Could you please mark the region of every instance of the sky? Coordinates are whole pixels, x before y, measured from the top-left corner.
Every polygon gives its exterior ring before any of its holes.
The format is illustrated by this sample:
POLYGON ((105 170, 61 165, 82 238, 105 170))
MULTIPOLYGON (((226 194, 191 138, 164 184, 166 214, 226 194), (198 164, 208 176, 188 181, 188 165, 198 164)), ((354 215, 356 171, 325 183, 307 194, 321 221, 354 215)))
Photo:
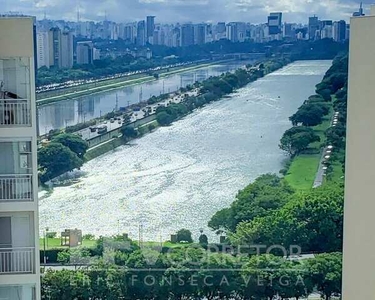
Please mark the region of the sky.
MULTIPOLYGON (((106 14, 108 20, 119 22, 131 22, 143 19, 148 15, 156 15, 156 21, 161 23, 194 22, 241 21, 255 23, 265 23, 270 12, 283 12, 283 21, 301 23, 308 23, 308 17, 316 14, 321 19, 344 20, 348 21, 353 11, 358 10, 360 0, 0 0, 0 13, 15 12, 36 16, 41 20, 45 15, 49 19, 61 19, 73 21, 77 20, 77 8, 79 8, 81 20, 102 21, 106 14)), ((365 0, 364 7, 366 12, 373 0, 365 0)))

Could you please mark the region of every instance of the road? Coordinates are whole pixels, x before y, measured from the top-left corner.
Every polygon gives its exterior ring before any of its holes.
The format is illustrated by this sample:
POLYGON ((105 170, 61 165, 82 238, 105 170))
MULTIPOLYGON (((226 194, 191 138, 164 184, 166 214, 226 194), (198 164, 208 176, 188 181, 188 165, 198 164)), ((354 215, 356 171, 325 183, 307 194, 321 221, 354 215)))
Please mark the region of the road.
MULTIPOLYGON (((106 120, 99 123, 94 127, 107 126, 107 130, 108 132, 122 127, 124 122, 125 115, 130 115, 130 124, 136 121, 144 118, 148 115, 152 115, 156 113, 157 108, 161 106, 167 106, 173 103, 177 104, 182 102, 185 96, 173 93, 170 98, 164 100, 152 105, 148 105, 144 107, 140 110, 132 110, 128 112, 123 115, 112 120, 106 120)), ((97 130, 92 132, 90 128, 86 128, 74 133, 81 136, 85 140, 90 140, 99 136, 97 130)), ((189 96, 198 96, 198 89, 185 93, 189 96)))

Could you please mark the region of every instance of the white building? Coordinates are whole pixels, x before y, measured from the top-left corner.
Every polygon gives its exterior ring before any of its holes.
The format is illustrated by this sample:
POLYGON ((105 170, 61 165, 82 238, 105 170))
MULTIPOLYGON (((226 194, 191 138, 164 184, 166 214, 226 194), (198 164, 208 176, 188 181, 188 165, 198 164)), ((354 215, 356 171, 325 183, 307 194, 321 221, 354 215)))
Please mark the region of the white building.
POLYGON ((48 32, 38 32, 37 35, 37 68, 39 68, 45 66, 49 68, 50 64, 49 59, 49 47, 48 36, 49 38, 48 32))
POLYGON ((365 299, 375 299, 375 274, 374 270, 375 262, 374 248, 375 244, 374 228, 375 224, 374 213, 375 207, 373 181, 375 177, 375 140, 372 132, 375 127, 375 121, 374 117, 375 107, 374 97, 375 91, 375 58, 374 54, 375 44, 375 6, 370 16, 357 17, 351 18, 351 25, 349 73, 348 104, 346 166, 344 216, 343 288, 342 300, 365 299))
POLYGON ((38 187, 37 170, 36 115, 35 86, 34 43, 34 32, 33 19, 25 17, 5 17, 0 19, 0 162, 0 300, 39 300, 40 296, 38 208, 37 191, 38 187))

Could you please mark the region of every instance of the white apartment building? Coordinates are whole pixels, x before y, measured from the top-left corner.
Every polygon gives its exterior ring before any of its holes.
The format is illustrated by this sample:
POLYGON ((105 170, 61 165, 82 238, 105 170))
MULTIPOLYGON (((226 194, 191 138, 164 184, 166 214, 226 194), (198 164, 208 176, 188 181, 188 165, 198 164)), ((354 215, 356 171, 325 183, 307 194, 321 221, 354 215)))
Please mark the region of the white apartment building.
POLYGON ((375 89, 375 58, 374 54, 375 44, 375 6, 370 16, 356 17, 351 19, 350 57, 349 64, 348 111, 347 134, 346 167, 344 217, 343 287, 342 300, 367 299, 375 299, 375 256, 374 252, 375 242, 374 228, 375 222, 374 214, 375 208, 374 194, 375 162, 375 140, 373 134, 375 126, 375 103, 374 99, 375 89))
POLYGON ((37 171, 36 113, 34 48, 35 32, 32 18, 24 17, 2 17, 0 21, 0 300, 40 300, 39 241, 38 230, 38 211, 37 190, 38 186, 37 171))
POLYGON ((50 63, 49 58, 50 57, 49 50, 49 39, 48 41, 49 36, 48 32, 44 31, 46 32, 38 32, 37 35, 37 68, 39 68, 45 66, 48 68, 50 67, 50 63))

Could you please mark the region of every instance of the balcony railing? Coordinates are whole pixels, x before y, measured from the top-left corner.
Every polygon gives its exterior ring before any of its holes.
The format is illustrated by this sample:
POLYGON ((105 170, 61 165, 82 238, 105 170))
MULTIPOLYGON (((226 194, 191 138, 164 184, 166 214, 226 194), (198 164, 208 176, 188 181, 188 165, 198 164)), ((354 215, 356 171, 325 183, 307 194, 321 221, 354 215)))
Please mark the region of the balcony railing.
POLYGON ((33 200, 32 185, 32 175, 30 174, 19 175, 11 174, 6 175, 0 174, 0 202, 7 202, 12 201, 18 202, 18 201, 22 202, 31 201, 33 200))
POLYGON ((35 273, 35 248, 31 247, 24 248, 0 248, 0 275, 7 274, 30 274, 35 273))
POLYGON ((0 126, 31 126, 30 109, 29 100, 21 99, 0 99, 0 126))

